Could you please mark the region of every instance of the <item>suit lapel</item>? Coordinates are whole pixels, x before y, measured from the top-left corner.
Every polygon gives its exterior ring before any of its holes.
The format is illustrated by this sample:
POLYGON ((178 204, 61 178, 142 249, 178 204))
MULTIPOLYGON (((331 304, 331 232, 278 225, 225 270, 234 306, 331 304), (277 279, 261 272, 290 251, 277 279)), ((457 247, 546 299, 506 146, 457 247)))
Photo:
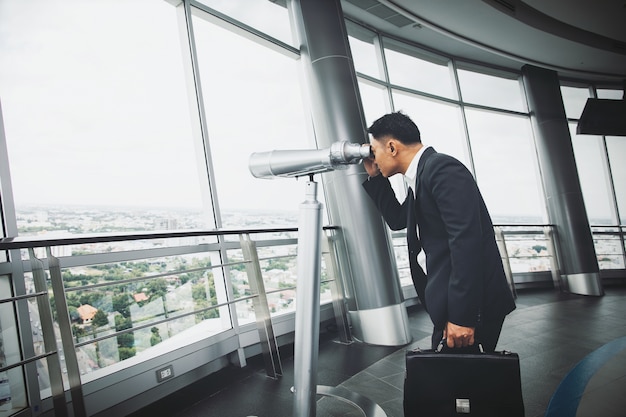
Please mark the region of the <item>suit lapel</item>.
POLYGON ((408 244, 409 252, 415 252, 415 257, 419 251, 421 247, 418 236, 417 237, 416 226, 415 203, 415 198, 412 190, 409 186, 407 200, 407 240, 408 244))
POLYGON ((424 152, 419 161, 417 169, 415 188, 415 197, 419 196, 418 192, 420 183, 420 178, 423 172, 425 164, 427 160, 432 154, 436 153, 436 151, 431 147, 425 149, 424 152))

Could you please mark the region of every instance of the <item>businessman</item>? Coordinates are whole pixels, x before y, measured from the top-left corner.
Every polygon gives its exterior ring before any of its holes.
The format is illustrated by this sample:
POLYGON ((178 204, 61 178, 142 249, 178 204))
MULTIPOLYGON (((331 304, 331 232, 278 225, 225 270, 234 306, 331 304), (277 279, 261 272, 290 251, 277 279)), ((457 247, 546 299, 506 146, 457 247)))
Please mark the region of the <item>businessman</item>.
POLYGON ((506 316, 515 309, 515 303, 504 272, 490 216, 473 176, 461 162, 451 156, 436 152, 434 148, 423 145, 418 127, 408 116, 400 112, 383 115, 368 128, 372 157, 363 161, 369 177, 363 185, 392 231, 406 228, 412 278, 420 300, 433 322, 432 349, 444 338, 449 348, 466 347, 479 341, 485 351, 494 351, 506 316), (406 183, 408 196, 402 204, 397 200, 388 178, 396 174, 402 174, 406 183), (417 255, 423 248, 426 258, 426 272, 417 263, 417 255))

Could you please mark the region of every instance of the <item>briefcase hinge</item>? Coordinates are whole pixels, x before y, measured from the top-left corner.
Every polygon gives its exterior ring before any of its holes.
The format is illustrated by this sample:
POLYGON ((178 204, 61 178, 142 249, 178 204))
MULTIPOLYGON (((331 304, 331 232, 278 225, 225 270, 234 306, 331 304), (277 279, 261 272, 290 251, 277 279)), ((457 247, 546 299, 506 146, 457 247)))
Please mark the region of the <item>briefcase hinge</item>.
POLYGON ((460 414, 469 414, 470 412, 470 400, 468 399, 456 399, 456 412, 460 414))

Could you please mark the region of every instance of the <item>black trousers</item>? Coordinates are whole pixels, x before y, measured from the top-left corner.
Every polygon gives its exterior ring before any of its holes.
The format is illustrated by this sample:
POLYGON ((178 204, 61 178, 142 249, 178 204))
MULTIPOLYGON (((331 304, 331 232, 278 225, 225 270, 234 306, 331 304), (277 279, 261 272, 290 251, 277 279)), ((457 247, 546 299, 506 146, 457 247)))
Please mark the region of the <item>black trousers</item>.
MULTIPOLYGON (((494 352, 500 335, 504 320, 504 317, 500 318, 502 319, 479 323, 475 330, 475 344, 480 342, 485 352, 494 352)), ((432 349, 436 349, 443 338, 444 329, 440 329, 434 328, 431 340, 432 349)))

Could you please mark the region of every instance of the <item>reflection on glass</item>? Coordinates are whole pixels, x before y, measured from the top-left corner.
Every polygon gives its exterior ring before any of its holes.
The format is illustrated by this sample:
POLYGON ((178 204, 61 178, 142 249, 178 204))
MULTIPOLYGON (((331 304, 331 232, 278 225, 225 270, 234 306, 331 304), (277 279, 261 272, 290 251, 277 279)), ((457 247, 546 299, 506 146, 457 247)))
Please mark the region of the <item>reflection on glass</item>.
POLYGON ((392 84, 439 96, 454 99, 458 98, 454 85, 451 71, 448 66, 448 60, 430 55, 404 44, 384 38, 384 44, 385 48, 384 50, 387 67, 389 75, 389 80, 392 84))
POLYGON ((394 237, 392 240, 394 253, 398 271, 399 275, 400 282, 402 286, 413 286, 413 283, 410 271, 408 250, 406 236, 400 237, 394 237))
POLYGON ((619 213, 620 224, 626 225, 626 164, 623 162, 626 161, 626 142, 623 137, 606 136, 606 142, 614 190, 619 213))
POLYGON ((529 118, 502 114, 466 108, 466 117, 476 172, 477 181, 494 222, 507 224, 542 223, 546 217, 542 190, 529 118))
POLYGON ((462 100, 467 103, 472 103, 497 108, 522 112, 526 111, 525 106, 525 102, 522 97, 522 92, 520 81, 516 78, 512 79, 504 78, 500 76, 494 76, 467 70, 457 69, 461 91, 462 100))
POLYGON ((612 194, 610 188, 607 162, 602 137, 590 135, 576 135, 576 124, 569 124, 572 141, 578 174, 588 218, 591 225, 615 225, 617 220, 615 215, 612 194))
POLYGON ((590 90, 586 87, 579 87, 561 86, 560 88, 567 118, 572 119, 579 119, 587 101, 590 96, 590 90))

